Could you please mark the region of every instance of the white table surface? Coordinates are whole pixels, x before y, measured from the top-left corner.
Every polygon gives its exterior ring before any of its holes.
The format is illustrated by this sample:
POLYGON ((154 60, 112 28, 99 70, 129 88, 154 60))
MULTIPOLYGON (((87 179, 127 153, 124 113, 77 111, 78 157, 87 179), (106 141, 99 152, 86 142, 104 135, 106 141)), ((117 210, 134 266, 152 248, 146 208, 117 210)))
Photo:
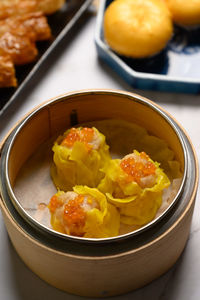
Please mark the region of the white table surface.
MULTIPOLYGON (((131 91, 147 97, 154 101, 174 116, 179 123, 183 126, 190 137, 199 158, 200 154, 200 95, 163 93, 159 92, 135 90, 129 86, 116 74, 106 65, 98 59, 94 43, 94 35, 96 16, 92 15, 84 22, 83 22, 78 31, 70 36, 62 46, 62 49, 56 52, 51 59, 51 63, 44 71, 37 75, 37 79, 32 81, 27 90, 20 100, 10 106, 0 119, 0 141, 13 125, 28 112, 37 105, 50 98, 69 91, 92 88, 109 88, 131 91)), ((186 248, 178 261, 174 267, 164 275, 145 287, 122 296, 114 297, 114 299, 132 299, 136 300, 151 299, 155 300, 159 299, 166 300, 195 300, 200 299, 200 207, 199 195, 197 195, 196 205, 193 217, 190 236, 186 248)), ((38 300, 42 299, 55 300, 62 300, 66 299, 73 300, 84 299, 80 297, 68 294, 52 287, 40 279, 27 268, 18 256, 12 246, 6 231, 1 212, 0 214, 0 300, 38 300)))

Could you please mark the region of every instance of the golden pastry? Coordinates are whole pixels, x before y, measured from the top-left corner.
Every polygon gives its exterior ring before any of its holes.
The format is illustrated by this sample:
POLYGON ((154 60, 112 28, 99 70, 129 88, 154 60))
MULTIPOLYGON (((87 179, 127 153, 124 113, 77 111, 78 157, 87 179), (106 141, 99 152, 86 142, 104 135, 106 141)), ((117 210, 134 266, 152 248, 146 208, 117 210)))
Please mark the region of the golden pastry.
POLYGON ((28 0, 20 0, 22 1, 16 0, 1 0, 0 3, 0 19, 4 19, 14 15, 21 15, 35 11, 36 11, 36 2, 31 0, 27 1, 28 0))
POLYGON ((32 12, 40 11, 44 13, 45 14, 51 14, 55 12, 61 8, 65 1, 66 0, 1 0, 0 3, 0 19, 2 19, 15 15, 21 15, 32 12))
POLYGON ((35 13, 24 14, 26 15, 13 16, 0 21, 0 37, 7 32, 14 33, 16 33, 21 36, 26 35, 26 37, 30 38, 31 41, 36 41, 47 40, 51 38, 51 30, 48 24, 47 19, 41 12, 33 12, 35 13))
POLYGON ((165 0, 172 15, 172 17, 175 23, 180 25, 189 26, 199 25, 200 23, 200 0, 192 0, 188 1, 176 0, 165 0))
POLYGON ((32 62, 35 60, 38 54, 38 51, 34 42, 33 42, 28 38, 26 36, 22 36, 8 32, 5 33, 5 34, 0 37, 0 55, 4 55, 10 56, 11 59, 15 65, 20 65, 32 62))
POLYGON ((38 0, 36 1, 37 3, 37 8, 38 10, 43 12, 45 14, 51 14, 55 12, 61 8, 64 4, 65 0, 38 0))
POLYGON ((110 47, 119 54, 129 57, 138 58, 143 58, 155 55, 165 48, 172 35, 173 27, 170 13, 164 1, 160 0, 114 0, 106 10, 104 20, 104 31, 105 39, 110 47))
POLYGON ((15 75, 14 65, 21 65, 32 62, 36 59, 38 52, 35 42, 38 41, 47 40, 51 38, 51 30, 48 24, 47 18, 43 15, 53 13, 59 9, 64 4, 65 0, 0 0, 0 87, 8 87, 17 85, 17 81, 15 75))
POLYGON ((14 88, 17 84, 17 81, 15 75, 15 71, 13 63, 10 57, 6 55, 2 56, 1 54, 0 57, 0 88, 3 87, 9 87, 13 86, 14 88))

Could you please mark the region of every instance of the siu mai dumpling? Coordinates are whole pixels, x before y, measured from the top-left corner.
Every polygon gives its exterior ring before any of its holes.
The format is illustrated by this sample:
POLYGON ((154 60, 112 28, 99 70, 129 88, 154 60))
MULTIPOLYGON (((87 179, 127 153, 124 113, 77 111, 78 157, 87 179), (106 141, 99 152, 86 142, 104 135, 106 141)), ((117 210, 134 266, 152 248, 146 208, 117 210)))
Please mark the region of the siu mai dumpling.
POLYGON ((68 192, 64 192, 60 191, 52 197, 48 206, 51 214, 51 222, 53 229, 59 232, 70 235, 82 237, 93 238, 103 238, 110 237, 118 235, 120 223, 120 217, 118 212, 116 208, 111 204, 107 202, 106 196, 94 188, 89 188, 85 186, 76 186, 72 191, 68 192))
POLYGON ((127 155, 122 159, 111 160, 108 166, 104 169, 105 175, 98 187, 100 191, 106 194, 108 201, 118 208, 121 216, 121 222, 128 225, 133 225, 142 226, 153 219, 162 202, 162 198, 163 190, 169 186, 170 182, 167 176, 157 162, 153 162, 145 152, 138 153, 135 149, 132 154, 127 155))
POLYGON ((54 144, 53 149, 54 154, 53 159, 54 163, 52 167, 51 173, 55 186, 59 189, 66 191, 72 190, 75 185, 86 185, 90 187, 96 187, 104 175, 101 169, 103 167, 109 162, 110 158, 109 152, 109 148, 105 141, 105 136, 99 132, 96 128, 78 127, 80 128, 72 128, 66 131, 63 136, 60 136, 54 144))

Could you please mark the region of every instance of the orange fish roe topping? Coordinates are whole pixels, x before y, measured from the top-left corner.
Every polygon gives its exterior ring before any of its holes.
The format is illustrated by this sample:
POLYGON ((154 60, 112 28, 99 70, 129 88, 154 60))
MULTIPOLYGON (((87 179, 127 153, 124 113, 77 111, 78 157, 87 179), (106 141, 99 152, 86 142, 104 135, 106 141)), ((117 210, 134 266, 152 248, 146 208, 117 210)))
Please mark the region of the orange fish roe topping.
POLYGON ((68 134, 62 142, 61 145, 69 147, 72 147, 73 145, 76 141, 80 141, 80 137, 78 132, 77 129, 73 128, 71 128, 68 134))
POLYGON ((156 167, 150 160, 149 162, 149 157, 145 152, 141 152, 139 155, 139 159, 135 159, 134 156, 131 156, 122 160, 120 164, 120 166, 124 172, 128 175, 127 181, 129 182, 134 181, 138 184, 140 185, 140 182, 141 178, 151 175, 155 175, 156 167))
POLYGON ((87 143, 91 142, 94 136, 94 129, 90 128, 83 128, 81 131, 82 141, 86 142, 87 143))
POLYGON ((48 206, 51 213, 54 213, 55 212, 57 208, 61 207, 63 205, 63 201, 58 197, 55 195, 53 196, 52 197, 48 206))
POLYGON ((68 201, 68 203, 64 205, 64 210, 63 219, 65 224, 68 228, 69 229, 69 233, 73 235, 77 235, 79 236, 83 235, 83 228, 85 224, 86 217, 86 213, 82 207, 81 204, 83 203, 84 197, 83 195, 78 195, 75 199, 68 201))
POLYGON ((65 138, 62 142, 61 145, 66 146, 70 148, 73 146, 76 141, 79 141, 85 143, 88 148, 91 148, 91 144, 90 146, 89 144, 92 140, 94 136, 94 129, 90 128, 83 128, 81 129, 71 128, 69 132, 65 138))

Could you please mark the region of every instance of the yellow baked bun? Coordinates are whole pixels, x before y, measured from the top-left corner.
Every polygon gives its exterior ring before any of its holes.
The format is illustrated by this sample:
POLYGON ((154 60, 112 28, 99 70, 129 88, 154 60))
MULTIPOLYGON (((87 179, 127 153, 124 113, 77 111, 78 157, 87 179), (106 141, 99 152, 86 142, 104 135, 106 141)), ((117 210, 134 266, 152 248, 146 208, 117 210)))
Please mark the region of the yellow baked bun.
POLYGON ((188 26, 199 25, 200 23, 200 0, 184 0, 165 0, 172 15, 174 22, 180 25, 188 26))
POLYGON ((159 53, 166 45, 172 35, 173 27, 170 13, 164 1, 162 0, 114 0, 108 7, 105 12, 104 19, 104 36, 107 43, 113 50, 122 55, 134 58, 145 58, 159 53))

